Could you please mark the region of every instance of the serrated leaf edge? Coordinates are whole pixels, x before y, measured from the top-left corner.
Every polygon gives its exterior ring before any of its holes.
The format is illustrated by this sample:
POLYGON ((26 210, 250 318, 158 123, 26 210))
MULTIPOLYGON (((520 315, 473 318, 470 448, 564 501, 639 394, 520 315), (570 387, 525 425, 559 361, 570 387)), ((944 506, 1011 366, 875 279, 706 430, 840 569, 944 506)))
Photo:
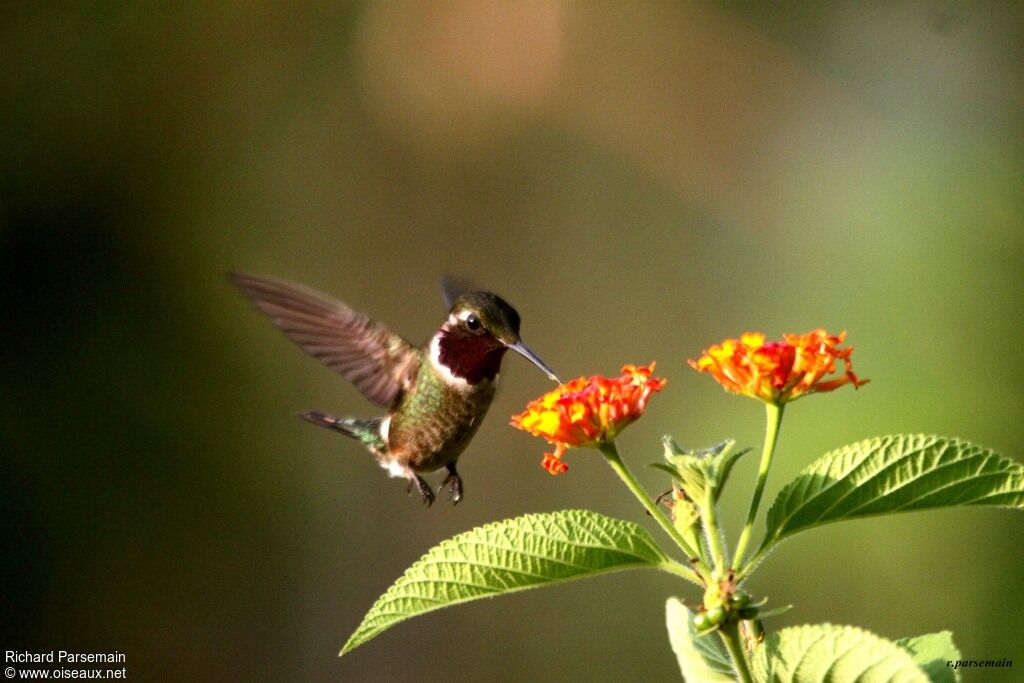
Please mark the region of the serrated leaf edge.
MULTIPOLYGON (((341 656, 366 643, 393 626, 410 618, 448 607, 489 597, 515 593, 522 591, 635 568, 656 568, 661 564, 671 562, 644 527, 629 521, 612 518, 586 509, 570 509, 548 513, 532 513, 479 526, 445 540, 429 550, 408 568, 372 605, 359 625, 339 652, 341 656), (510 522, 523 523, 533 520, 538 525, 581 515, 595 520, 609 521, 626 529, 642 543, 640 547, 649 551, 652 557, 648 560, 636 555, 639 561, 594 570, 547 556, 529 554, 510 548, 514 552, 586 571, 569 577, 550 579, 543 583, 493 590, 491 586, 439 579, 413 578, 408 576, 426 565, 442 562, 458 563, 434 557, 440 552, 463 543, 461 539, 483 533, 509 530, 510 522), (492 595, 480 595, 452 600, 439 600, 424 596, 392 596, 394 592, 408 585, 418 583, 447 583, 472 586, 485 590, 492 595), (389 622, 382 628, 366 627, 388 614, 401 614, 401 612, 383 612, 378 608, 388 603, 411 599, 439 603, 435 606, 389 622)), ((628 552, 615 545, 570 542, 576 547, 617 552, 628 552)), ((550 540, 569 543, 569 541, 527 530, 526 532, 550 540)), ((547 577, 529 572, 517 572, 540 578, 547 577)), ((491 567, 505 571, 517 571, 502 567, 491 567)), ((473 561, 476 566, 487 566, 473 561)))
MULTIPOLYGON (((894 444, 901 440, 920 440, 924 442, 903 454, 899 459, 886 464, 857 486, 862 486, 914 454, 941 442, 951 446, 958 446, 976 452, 965 458, 940 465, 939 467, 960 464, 973 457, 997 458, 1014 466, 1024 477, 1024 465, 983 446, 960 438, 932 434, 915 433, 911 434, 892 434, 865 439, 830 450, 799 472, 795 478, 780 491, 766 515, 766 525, 770 523, 777 506, 794 498, 797 487, 808 487, 814 478, 804 475, 826 474, 828 470, 822 468, 829 459, 835 459, 841 452, 859 447, 863 455, 852 462, 826 486, 817 491, 808 498, 802 499, 800 505, 792 510, 787 510, 785 517, 769 531, 759 549, 759 554, 795 533, 806 531, 825 524, 843 519, 859 519, 900 512, 922 498, 935 493, 937 489, 903 505, 898 509, 874 513, 845 515, 839 518, 821 519, 814 523, 802 526, 785 533, 780 533, 798 511, 836 486, 877 452, 887 440, 894 444)), ((980 505, 983 500, 1000 494, 987 495, 969 502, 959 502, 949 507, 980 505)), ((825 515, 847 497, 843 496, 835 501, 820 514, 825 515)), ((946 488, 967 480, 962 479, 941 487, 946 488)), ((916 479, 896 487, 894 491, 914 482, 916 479)), ((865 503, 855 510, 879 500, 876 498, 865 503)), ((1024 509, 1024 506, 1004 505, 1016 509, 1024 509)), ((991 476, 1004 475, 1010 473, 1005 471, 991 476)), ((937 468, 928 473, 938 472, 937 468)), ((857 490, 853 489, 846 496, 857 490)))

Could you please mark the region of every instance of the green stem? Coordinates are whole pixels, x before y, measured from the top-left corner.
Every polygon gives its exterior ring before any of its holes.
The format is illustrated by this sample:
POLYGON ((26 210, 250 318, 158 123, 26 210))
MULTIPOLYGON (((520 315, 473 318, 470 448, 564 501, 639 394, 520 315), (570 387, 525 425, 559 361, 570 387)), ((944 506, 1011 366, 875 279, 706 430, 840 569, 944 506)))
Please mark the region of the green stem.
POLYGON ((772 459, 775 449, 785 406, 781 404, 766 403, 766 411, 767 423, 765 440, 755 489, 744 528, 740 537, 732 564, 732 568, 742 573, 742 561, 750 540, 750 536, 765 486, 772 459))
POLYGON ((734 575, 734 579, 738 584, 745 579, 751 572, 763 559, 766 553, 771 549, 771 545, 766 546, 762 545, 754 554, 748 562, 741 568, 736 571, 734 575))
POLYGON ((698 575, 691 569, 671 559, 667 559, 656 566, 657 568, 668 573, 676 575, 699 586, 704 587, 704 583, 698 575))
POLYGON ((710 490, 706 496, 705 504, 700 507, 706 536, 715 568, 723 571, 727 565, 727 558, 722 543, 720 530, 717 519, 717 504, 710 490))
POLYGON ((727 649, 739 679, 740 683, 752 683, 753 679, 749 667, 739 631, 739 623, 735 621, 730 621, 721 626, 718 631, 719 635, 727 649))
POLYGON ((700 560, 700 555, 689 544, 662 511, 650 498, 637 481, 621 459, 614 442, 604 442, 599 447, 600 451, 604 456, 607 462, 649 513, 695 565, 699 574, 706 578, 710 573, 700 560))

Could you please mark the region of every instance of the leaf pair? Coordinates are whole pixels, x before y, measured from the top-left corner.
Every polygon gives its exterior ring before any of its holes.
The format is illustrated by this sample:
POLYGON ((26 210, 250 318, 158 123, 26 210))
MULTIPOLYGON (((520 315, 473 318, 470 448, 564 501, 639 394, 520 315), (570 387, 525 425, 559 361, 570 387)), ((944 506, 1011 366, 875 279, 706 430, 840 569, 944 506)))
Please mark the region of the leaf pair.
MULTIPOLYGON (((624 569, 655 568, 679 574, 680 565, 668 558, 642 526, 584 510, 568 510, 543 514, 532 514, 479 527, 441 543, 405 572, 373 606, 341 651, 343 655, 405 619, 455 604, 624 569)), ((767 517, 767 534, 758 553, 758 559, 777 543, 801 531, 830 522, 886 513, 952 506, 991 505, 1024 508, 1024 467, 981 447, 960 440, 919 434, 874 438, 830 452, 808 467, 780 492, 767 517)))

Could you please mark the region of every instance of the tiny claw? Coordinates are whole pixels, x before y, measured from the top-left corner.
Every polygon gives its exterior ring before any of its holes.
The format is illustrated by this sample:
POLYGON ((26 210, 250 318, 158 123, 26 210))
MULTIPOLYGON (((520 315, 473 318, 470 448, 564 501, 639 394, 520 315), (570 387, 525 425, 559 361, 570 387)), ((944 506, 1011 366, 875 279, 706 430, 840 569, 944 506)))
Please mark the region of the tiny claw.
POLYGON ((455 506, 463 499, 463 486, 461 478, 456 472, 452 471, 438 489, 438 494, 447 489, 449 494, 448 498, 455 506))
POLYGON ((433 491, 427 482, 417 475, 413 475, 409 480, 407 487, 407 494, 411 492, 412 486, 415 485, 422 498, 422 502, 426 507, 430 507, 433 503, 435 499, 433 491))

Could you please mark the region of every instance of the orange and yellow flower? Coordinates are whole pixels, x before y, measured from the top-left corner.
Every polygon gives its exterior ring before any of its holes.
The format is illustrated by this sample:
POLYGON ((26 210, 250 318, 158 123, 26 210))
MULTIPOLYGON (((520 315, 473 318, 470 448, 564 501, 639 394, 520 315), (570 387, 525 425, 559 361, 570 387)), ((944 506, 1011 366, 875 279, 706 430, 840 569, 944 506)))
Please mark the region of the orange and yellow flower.
POLYGON ((738 339, 728 339, 704 351, 700 358, 688 361, 691 366, 700 372, 709 372, 726 390, 779 405, 811 393, 831 391, 849 383, 856 388, 870 381, 858 379, 852 371, 850 357, 853 347, 839 348, 846 336, 845 331, 834 337, 820 328, 803 335, 785 334, 783 341, 767 341, 764 333, 745 333, 738 339), (844 373, 831 379, 824 379, 835 372, 837 359, 844 363, 844 373))
POLYGON ((627 365, 622 368, 622 376, 614 379, 601 376, 581 377, 566 383, 530 403, 522 414, 513 416, 510 424, 531 434, 544 438, 555 446, 554 453, 545 453, 541 466, 553 475, 565 472, 569 466, 560 459, 570 447, 596 446, 612 441, 621 430, 642 415, 652 393, 663 388, 668 380, 651 377, 656 363, 652 362, 649 366, 641 367, 627 365))

